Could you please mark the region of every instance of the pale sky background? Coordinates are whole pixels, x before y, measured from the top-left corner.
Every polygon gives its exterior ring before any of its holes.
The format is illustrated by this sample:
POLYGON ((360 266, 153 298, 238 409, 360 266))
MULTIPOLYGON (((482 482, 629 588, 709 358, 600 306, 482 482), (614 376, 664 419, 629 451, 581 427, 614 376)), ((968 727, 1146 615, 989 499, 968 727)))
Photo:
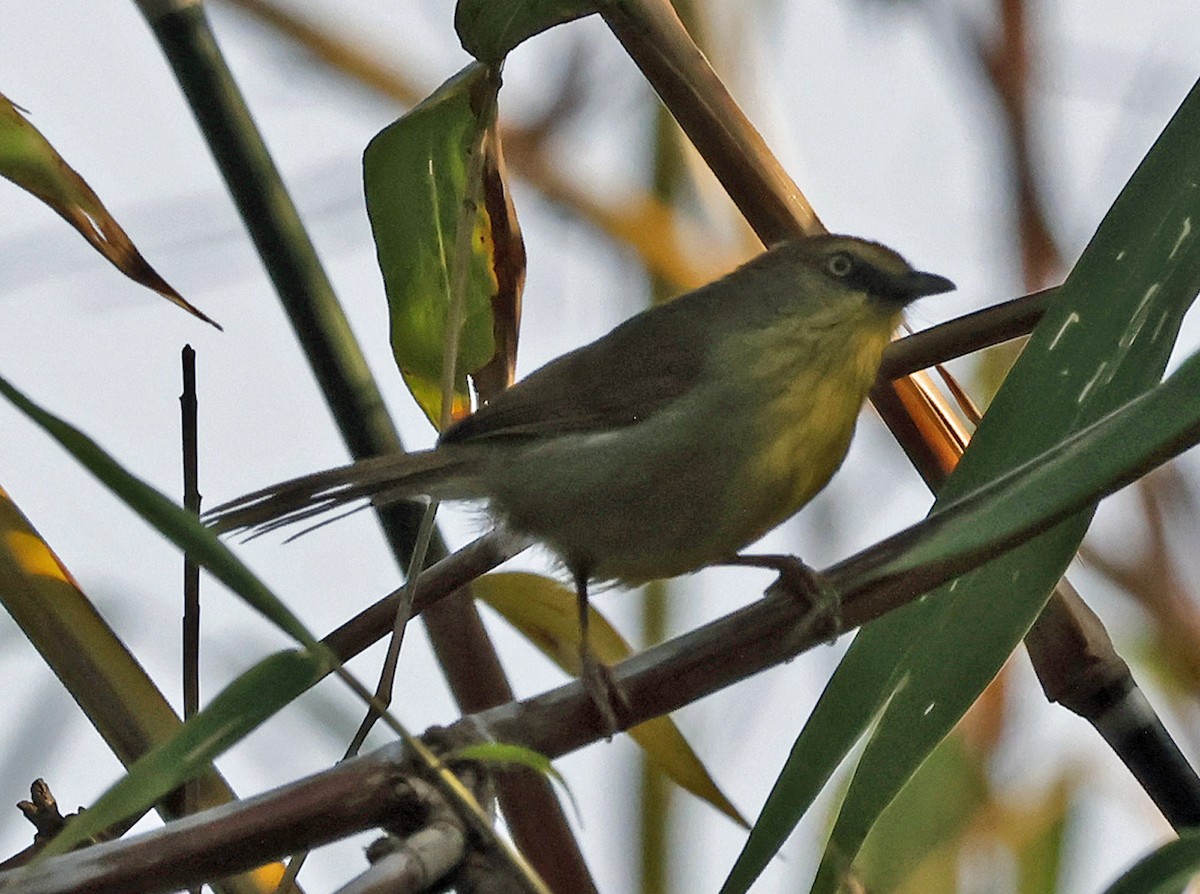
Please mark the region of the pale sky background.
MULTIPOLYGON (((186 342, 198 349, 202 489, 209 504, 292 475, 340 463, 346 456, 268 282, 156 43, 132 2, 58 0, 0 5, 0 85, 99 194, 161 274, 227 330, 219 334, 117 274, 45 206, 0 180, 0 372, 33 398, 85 430, 136 473, 171 495, 179 492, 178 428, 179 350, 186 342)), ((741 44, 715 59, 742 103, 831 229, 880 239, 921 267, 954 278, 960 291, 921 302, 910 317, 918 328, 1020 293, 996 107, 985 101, 962 26, 990 29, 990 3, 778 2, 726 22, 716 33, 742 35, 741 44)), ((1149 4, 1056 0, 1035 6, 1035 138, 1053 227, 1069 260, 1077 256, 1113 198, 1199 74, 1200 6, 1187 0, 1149 4)), ((333 75, 250 18, 215 3, 209 9, 221 44, 310 230, 409 447, 427 446, 434 437, 400 383, 390 359, 382 289, 361 196, 360 155, 367 141, 401 111, 390 102, 333 75)), ((180 557, 6 403, 0 405, 0 483, 52 545, 154 678, 177 704, 180 557)), ((556 139, 564 165, 605 193, 643 179, 653 99, 605 27, 590 19, 557 29, 516 50, 507 67, 501 114, 528 120, 544 105, 577 43, 589 53, 587 106, 556 139)), ((530 258, 519 374, 601 334, 645 305, 647 284, 631 255, 517 181, 513 188, 530 258)), ((1056 754, 1095 773, 1062 891, 1092 893, 1170 833, 1165 823, 1085 723, 1045 703, 1021 657, 1015 708, 1027 727, 996 768, 997 777, 1032 786, 1028 768, 1056 754)), ((90 802, 119 775, 119 766, 8 618, 0 615, 0 666, 9 735, 0 741, 0 805, 18 801, 36 776, 45 776, 65 809, 90 802)), ((682 711, 676 718, 735 805, 753 819, 842 645, 822 649, 682 711)), ((868 413, 845 469, 809 509, 767 539, 765 550, 797 552, 820 568, 921 517, 930 499, 881 425, 868 413)), ((321 635, 396 585, 398 576, 372 520, 364 514, 287 545, 267 536, 238 551, 321 635)), ((245 796, 329 766, 354 730, 359 707, 331 683, 273 721, 219 763, 237 791, 245 796)), ((347 30, 433 87, 468 61, 452 32, 450 0, 393 3, 296 1, 292 6, 347 30)), ((583 808, 580 837, 602 892, 634 890, 633 820, 608 795, 635 782, 634 746, 620 738, 558 762, 583 808)), ((213 583, 205 588, 203 684, 206 696, 286 640, 213 583)), ((683 795, 678 890, 716 890, 745 835, 706 806, 683 795)), ((412 730, 457 717, 415 624, 402 660, 398 713, 412 730)), ((679 630, 725 613, 763 589, 766 577, 708 570, 685 581, 679 630)), ((558 672, 494 618, 488 619, 517 691, 527 697, 562 681, 558 672)), ((754 890, 794 891, 811 873, 820 824, 809 819, 754 890)), ((364 837, 315 854, 302 879, 310 891, 327 890, 358 871, 364 837)), ((635 598, 609 590, 596 603, 636 641, 635 598)), ((0 815, 0 856, 28 845, 30 828, 14 809, 0 815)), ((1080 584, 1118 633, 1131 611, 1082 575, 1080 584)), ((478 529, 477 517, 444 513, 447 535, 457 544, 478 529)), ((1178 720, 1185 749, 1196 742, 1195 718, 1178 720)), ((1200 337, 1189 319, 1179 351, 1190 354, 1200 337)), ((374 655, 352 665, 366 679, 374 674, 374 655)), ((712 226, 729 227, 717 205, 712 226)))

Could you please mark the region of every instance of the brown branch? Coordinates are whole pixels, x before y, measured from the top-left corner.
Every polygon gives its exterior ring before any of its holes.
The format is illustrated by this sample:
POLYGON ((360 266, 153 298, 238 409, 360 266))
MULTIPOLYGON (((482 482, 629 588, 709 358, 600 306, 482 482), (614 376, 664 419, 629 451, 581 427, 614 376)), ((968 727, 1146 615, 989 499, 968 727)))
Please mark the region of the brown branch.
POLYGON ((1061 253, 1050 230, 1036 173, 1029 125, 1030 62, 1025 0, 998 0, 1001 29, 1000 37, 989 42, 980 37, 975 39, 977 58, 997 99, 1006 125, 1005 132, 1010 152, 1012 181, 1017 202, 1014 225, 1020 243, 1024 281, 1027 288, 1035 289, 1045 285, 1059 275, 1062 265, 1061 253))
MULTIPOLYGON (((761 238, 769 244, 802 233, 819 232, 822 228, 814 213, 722 85, 665 0, 611 0, 601 6, 604 17, 761 238)), ((1060 263, 1035 188, 1027 124, 1028 67, 1023 0, 1002 0, 1004 39, 989 51, 979 51, 1008 119, 1019 207, 1019 223, 1027 281, 1041 284, 1060 263)), ((967 342, 962 331, 946 328, 893 351, 889 373, 951 357, 1029 330, 1049 296, 1038 295, 986 313, 994 319, 1010 315, 980 342, 967 342)), ((900 401, 880 406, 886 421, 912 455, 924 440, 915 426, 906 436, 907 411, 900 401)), ((944 475, 946 462, 930 454, 926 474, 938 468, 944 475)), ((553 722, 559 730, 576 728, 558 715, 553 722)), ((977 320, 964 325, 976 331, 982 328, 977 320)), ((1086 672, 1086 662, 1076 669, 1086 672)))
POLYGON ((886 351, 880 373, 880 379, 895 379, 1028 334, 1034 329, 1057 294, 1056 287, 991 306, 897 340, 886 351))
MULTIPOLYGON (((308 849, 370 828, 383 827, 391 833, 386 848, 376 844, 368 853, 379 865, 342 890, 364 892, 382 878, 405 886, 387 890, 428 891, 460 868, 466 875, 508 879, 507 891, 529 890, 499 853, 490 853, 439 786, 425 781, 425 765, 398 742, 371 753, 250 799, 195 814, 140 836, 96 845, 0 875, 0 888, 8 894, 70 894, 85 890, 94 894, 124 894, 171 891, 246 871, 293 852, 308 849)), ((491 804, 490 779, 470 762, 456 762, 454 771, 480 801, 491 804)), ((445 731, 434 730, 427 736, 440 747, 451 744, 445 731)))
MULTIPOLYGON (((180 820, 157 832, 130 841, 97 846, 0 877, 0 886, 19 893, 71 891, 86 884, 90 891, 156 891, 234 871, 365 828, 387 823, 404 804, 395 795, 405 785, 401 749, 394 745, 268 795, 180 820)), ((629 696, 629 711, 621 720, 632 724, 667 713, 828 640, 830 617, 814 612, 810 602, 776 583, 761 600, 676 639, 635 656, 612 669, 615 680, 629 696)), ((825 571, 824 580, 841 597, 837 630, 851 630, 1031 539, 1199 440, 1200 425, 1184 426, 1156 452, 1097 492, 1078 492, 1049 516, 1009 531, 1003 538, 899 572, 895 560, 931 533, 960 522, 1014 482, 1002 480, 825 571)), ((506 704, 465 718, 439 735, 441 741, 503 741, 523 745, 553 758, 606 736, 610 731, 582 683, 574 682, 525 702, 506 704)), ((1046 459, 1051 463, 1076 454, 1081 447, 1097 448, 1097 435, 1106 431, 1103 421, 1079 432, 1046 459)), ((457 590, 449 560, 422 590, 432 599, 439 583, 447 594, 457 590)), ((487 551, 479 541, 470 556, 487 551)))
POLYGON ((401 746, 396 744, 266 794, 194 814, 142 835, 90 847, 0 875, 0 886, 9 894, 66 894, 86 890, 94 894, 170 891, 248 870, 288 854, 386 823, 406 806, 409 791, 404 777, 412 771, 401 746))
POLYGON ((599 12, 762 241, 769 246, 799 236, 826 232, 814 210, 737 104, 688 33, 668 0, 612 0, 599 5, 599 12))

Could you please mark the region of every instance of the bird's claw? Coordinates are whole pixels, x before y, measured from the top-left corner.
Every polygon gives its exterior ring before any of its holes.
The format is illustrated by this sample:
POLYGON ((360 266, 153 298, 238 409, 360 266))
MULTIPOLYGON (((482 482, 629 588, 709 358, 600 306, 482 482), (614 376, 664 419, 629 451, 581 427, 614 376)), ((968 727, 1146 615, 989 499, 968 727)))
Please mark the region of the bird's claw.
POLYGON ((587 692, 598 712, 608 740, 628 726, 621 718, 631 716, 632 707, 627 694, 614 677, 610 667, 599 660, 585 643, 581 656, 582 664, 581 679, 587 692))
POLYGON ((779 577, 767 590, 768 594, 781 591, 803 603, 807 609, 803 621, 805 627, 827 630, 826 642, 832 644, 842 633, 841 597, 826 577, 795 557, 782 557, 791 560, 778 566, 779 577))

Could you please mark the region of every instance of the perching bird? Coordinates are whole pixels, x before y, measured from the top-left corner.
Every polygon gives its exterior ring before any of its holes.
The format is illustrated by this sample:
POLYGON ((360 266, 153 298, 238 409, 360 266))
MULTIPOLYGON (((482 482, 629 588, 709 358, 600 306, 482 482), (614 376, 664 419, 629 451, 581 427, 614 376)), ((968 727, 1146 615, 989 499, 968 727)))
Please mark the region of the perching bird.
POLYGON ((440 500, 484 500, 498 522, 543 542, 561 559, 574 578, 584 620, 589 581, 615 581, 629 586, 725 562, 799 510, 828 482, 846 454, 864 401, 905 306, 917 298, 952 290, 953 282, 915 269, 888 247, 851 237, 830 235, 800 239, 774 247, 723 278, 633 317, 606 335, 545 365, 445 431, 434 450, 378 457, 271 486, 218 507, 209 517, 218 530, 269 530, 365 498, 378 504, 424 495, 440 500))

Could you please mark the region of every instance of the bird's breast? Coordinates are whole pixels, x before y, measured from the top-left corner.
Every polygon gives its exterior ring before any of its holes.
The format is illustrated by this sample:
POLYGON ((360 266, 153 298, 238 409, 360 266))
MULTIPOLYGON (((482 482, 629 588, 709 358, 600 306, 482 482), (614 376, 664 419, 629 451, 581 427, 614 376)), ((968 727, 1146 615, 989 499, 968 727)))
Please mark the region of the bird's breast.
POLYGON ((775 386, 761 388, 748 399, 757 405, 748 417, 755 420, 745 435, 752 445, 739 486, 746 495, 747 503, 757 509, 755 539, 795 513, 823 488, 842 463, 853 436, 859 412, 876 375, 889 333, 884 325, 870 329, 846 327, 846 335, 839 338, 837 330, 825 333, 829 338, 763 346, 755 355, 753 374, 757 381, 775 386))

